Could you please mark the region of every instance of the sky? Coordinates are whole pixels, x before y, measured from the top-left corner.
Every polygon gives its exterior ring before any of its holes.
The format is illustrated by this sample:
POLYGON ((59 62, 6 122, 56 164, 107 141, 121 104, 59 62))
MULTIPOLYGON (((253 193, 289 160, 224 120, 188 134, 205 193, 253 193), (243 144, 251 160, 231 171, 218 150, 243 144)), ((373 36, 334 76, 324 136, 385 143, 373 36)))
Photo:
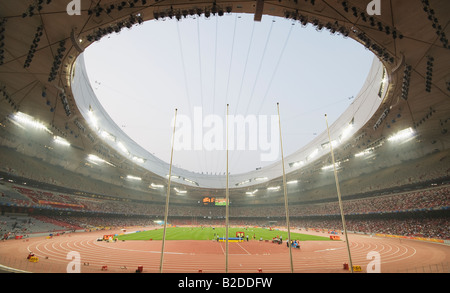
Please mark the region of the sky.
POLYGON ((224 174, 226 167, 227 136, 229 153, 228 166, 230 174, 240 174, 281 161, 280 137, 279 132, 281 128, 284 158, 305 145, 326 129, 325 113, 330 126, 351 103, 362 87, 373 61, 373 54, 355 41, 326 31, 319 32, 311 25, 304 27, 291 20, 264 15, 261 22, 254 22, 252 14, 227 14, 223 16, 186 18, 179 21, 174 19, 154 20, 108 35, 86 49, 84 54, 88 75, 94 91, 102 105, 116 124, 136 142, 152 154, 169 163, 171 156, 172 141, 174 141, 173 165, 194 172, 206 174, 224 174), (240 117, 248 120, 247 129, 238 123, 240 117), (176 110, 177 126, 173 137, 173 121, 176 110), (229 116, 227 128, 227 109, 229 116))

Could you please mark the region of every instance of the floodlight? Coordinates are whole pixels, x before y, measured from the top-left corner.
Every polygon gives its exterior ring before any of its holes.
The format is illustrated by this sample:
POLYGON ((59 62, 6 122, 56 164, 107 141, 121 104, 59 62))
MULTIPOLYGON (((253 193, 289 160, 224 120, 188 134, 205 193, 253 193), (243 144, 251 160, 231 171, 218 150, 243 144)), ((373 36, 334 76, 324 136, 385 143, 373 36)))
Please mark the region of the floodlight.
MULTIPOLYGON (((330 165, 322 167, 322 170, 328 170, 333 168, 333 164, 330 165)), ((335 167, 339 167, 340 166, 340 162, 336 162, 334 165, 335 167)))
POLYGON ((361 157, 369 154, 373 152, 374 148, 373 147, 368 149, 367 149, 359 153, 355 154, 355 157, 361 157))
POLYGON ((129 154, 129 152, 125 146, 120 142, 117 143, 117 144, 120 149, 125 153, 129 154))
POLYGON ((247 180, 246 180, 236 184, 236 186, 244 185, 245 184, 250 182, 252 180, 249 179, 247 180))
POLYGON ((127 175, 127 177, 125 178, 138 181, 140 181, 143 179, 140 177, 133 176, 131 175, 127 175))
POLYGON ((139 163, 143 163, 146 161, 142 158, 134 156, 132 159, 137 162, 139 163))
POLYGON ((183 178, 184 180, 185 181, 186 181, 192 184, 197 185, 198 185, 198 183, 194 181, 187 178, 183 178))
POLYGON ((250 192, 246 192, 246 195, 253 195, 259 190, 257 189, 253 190, 255 191, 250 192))
POLYGON ((410 126, 409 128, 402 130, 398 132, 392 136, 388 138, 388 141, 395 142, 395 141, 399 141, 407 139, 413 136, 414 134, 414 132, 412 128, 410 126))
POLYGON ((88 160, 92 161, 93 162, 100 162, 102 163, 106 161, 102 159, 95 155, 91 154, 88 155, 88 160))
POLYGON ((345 140, 347 138, 348 138, 353 128, 353 125, 352 124, 348 124, 343 131, 340 138, 341 142, 345 140))
POLYGON ((314 149, 307 158, 308 160, 312 159, 316 157, 319 151, 316 147, 315 151, 314 149))
POLYGON ((102 137, 107 139, 111 141, 115 141, 116 139, 116 137, 109 133, 103 130, 102 132, 101 130, 101 135, 102 137))
POLYGON ((304 161, 296 161, 298 162, 290 163, 289 166, 294 168, 296 167, 299 167, 303 165, 304 165, 304 161))
POLYGON ((54 136, 54 139, 55 143, 66 146, 70 146, 70 143, 66 140, 65 139, 58 136, 54 136))
MULTIPOLYGON (((177 175, 170 175, 171 178, 175 179, 179 179, 181 177, 177 175)), ((169 175, 166 175, 167 178, 169 178, 169 175)))
POLYGON ((96 118, 92 109, 90 109, 88 113, 89 119, 91 123, 91 124, 96 130, 99 129, 97 118, 96 118))
POLYGON ((157 184, 151 183, 150 187, 151 186, 153 188, 163 188, 164 186, 160 184, 157 184))
POLYGON ((25 126, 31 127, 35 129, 42 130, 44 130, 50 133, 52 132, 45 126, 45 125, 40 122, 36 120, 32 117, 24 113, 20 112, 17 113, 12 117, 18 122, 25 126))

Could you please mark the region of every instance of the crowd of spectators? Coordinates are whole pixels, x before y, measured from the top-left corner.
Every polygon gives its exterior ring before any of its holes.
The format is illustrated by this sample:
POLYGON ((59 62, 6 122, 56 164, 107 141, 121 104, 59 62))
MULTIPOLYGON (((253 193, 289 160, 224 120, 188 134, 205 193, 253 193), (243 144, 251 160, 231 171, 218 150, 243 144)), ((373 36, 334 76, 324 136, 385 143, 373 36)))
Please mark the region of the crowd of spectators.
POLYGON ((45 221, 49 221, 54 223, 58 223, 62 226, 71 228, 75 230, 90 230, 107 229, 128 227, 137 226, 143 226, 147 227, 152 226, 158 226, 155 222, 147 217, 120 217, 115 216, 111 217, 91 216, 87 216, 59 215, 53 214, 55 215, 38 216, 34 216, 38 219, 45 221))
MULTIPOLYGON (((127 200, 117 200, 93 198, 76 195, 63 194, 21 187, 13 186, 11 191, 16 195, 10 196, 8 190, 2 189, 0 203, 13 203, 18 206, 76 210, 116 214, 133 215, 164 216, 165 205, 127 200), (23 196, 18 198, 17 193, 23 196)), ((417 191, 352 200, 343 200, 343 210, 345 214, 361 214, 384 213, 444 209, 450 207, 450 193, 449 186, 441 187, 417 191)), ((310 204, 294 204, 289 206, 289 214, 294 217, 340 215, 340 210, 338 202, 334 202, 310 204)), ((285 213, 284 205, 234 206, 230 205, 230 217, 282 217, 285 213)), ((196 217, 223 217, 225 213, 225 207, 206 206, 173 205, 169 206, 169 214, 173 216, 196 217)))
MULTIPOLYGON (((105 169, 100 172, 95 169, 79 168, 80 174, 64 167, 73 166, 63 159, 64 164, 57 166, 47 163, 43 160, 25 156, 20 156, 12 149, 1 146, 0 157, 0 172, 34 180, 43 183, 69 188, 84 192, 102 194, 111 196, 122 197, 126 194, 131 199, 147 199, 149 196, 148 183, 138 187, 123 186, 125 181, 119 179, 118 174, 107 173, 105 169)), ((435 180, 448 179, 450 175, 450 154, 448 151, 429 155, 425 158, 415 159, 411 157, 400 159, 389 158, 385 167, 382 163, 378 171, 372 171, 357 167, 345 167, 339 174, 342 196, 348 196, 370 192, 374 192, 414 184, 418 184, 435 180)), ((333 172, 323 173, 320 168, 308 168, 302 173, 303 179, 307 184, 301 188, 302 197, 311 200, 329 196, 331 192, 335 193, 335 185, 333 172)))
MULTIPOLYGON (((76 217, 52 216, 47 216, 45 221, 57 223, 61 226, 82 228, 114 226, 152 225, 153 221, 148 218, 164 217, 165 205, 150 202, 137 195, 124 197, 123 186, 106 183, 97 185, 95 181, 86 176, 55 167, 25 156, 9 156, 7 150, 0 152, 0 171, 45 183, 80 190, 77 194, 45 190, 6 182, 0 185, 0 207, 9 206, 60 211, 84 211, 86 216, 76 217), (105 196, 91 196, 96 192, 105 196), (101 215, 118 215, 114 217, 97 216, 101 215)), ((387 168, 372 174, 360 175, 354 174, 342 182, 341 186, 344 191, 343 211, 347 215, 360 215, 359 220, 351 219, 347 222, 349 230, 367 233, 382 233, 402 235, 422 235, 426 237, 449 238, 448 220, 444 218, 374 219, 365 219, 363 215, 378 214, 404 214, 424 210, 446 210, 450 205, 449 186, 444 186, 413 191, 382 195, 375 193, 391 187, 406 186, 411 183, 424 182, 434 179, 450 176, 449 157, 444 154, 438 154, 427 160, 403 163, 401 170, 396 167, 387 168), (347 200, 345 195, 358 194, 371 191, 371 197, 347 200)), ((289 213, 294 223, 300 227, 316 227, 331 229, 339 229, 341 222, 329 219, 340 214, 339 203, 335 200, 321 203, 292 202, 289 206, 289 213)), ((235 206, 231 203, 229 211, 233 223, 244 225, 264 225, 269 218, 281 218, 285 216, 285 205, 279 205, 235 206)), ((171 204, 169 208, 169 215, 176 221, 187 223, 221 223, 225 216, 225 207, 171 204)), ((305 198, 312 201, 317 199, 330 198, 331 188, 335 188, 334 184, 321 186, 320 177, 315 176, 314 193, 310 190, 305 193, 305 198)))
POLYGON ((60 223, 56 223, 42 219, 39 217, 35 217, 22 215, 8 216, 0 216, 0 239, 9 239, 14 238, 17 236, 22 237, 27 237, 31 234, 42 233, 48 233, 65 230, 65 227, 61 227, 60 223))
MULTIPOLYGON (((37 219, 70 229, 95 229, 96 227, 143 226, 155 225, 152 219, 164 217, 165 205, 125 200, 116 200, 86 197, 77 195, 63 194, 26 187, 11 185, 9 189, 4 184, 1 190, 0 205, 5 202, 12 202, 29 207, 40 207, 40 203, 44 203, 41 207, 51 208, 57 210, 71 210, 72 206, 64 206, 63 203, 77 206, 76 210, 88 212, 85 216, 63 216, 57 213, 52 216, 38 216, 37 219)), ((447 218, 404 218, 398 219, 390 217, 386 219, 375 218, 365 219, 364 215, 374 214, 378 215, 403 213, 407 215, 410 211, 439 210, 445 211, 450 205, 450 198, 449 185, 428 189, 397 194, 343 201, 343 210, 346 215, 361 215, 356 219, 352 218, 347 221, 347 230, 366 233, 377 233, 450 239, 450 226, 447 218)), ((340 229, 342 223, 338 220, 333 220, 341 213, 337 202, 294 205, 289 206, 289 212, 293 226, 326 229, 340 229)), ((208 224, 217 225, 224 221, 225 215, 225 207, 171 205, 169 209, 169 219, 175 223, 182 224, 208 224)), ((284 205, 274 206, 230 206, 230 218, 233 224, 240 225, 266 225, 269 219, 281 218, 285 216, 284 205)))
MULTIPOLYGON (((418 218, 401 218, 397 219, 393 218, 365 219, 346 219, 346 229, 350 233, 362 233, 371 235, 378 234, 382 234, 413 237, 433 238, 437 239, 450 240, 450 227, 449 219, 445 217, 422 217, 418 218)), ((45 221, 51 221, 67 228, 72 227, 78 227, 77 230, 82 230, 86 231, 104 229, 134 227, 138 226, 147 228, 152 227, 160 227, 161 223, 158 223, 147 217, 106 217, 95 216, 91 217, 81 216, 54 215, 45 217, 36 216, 36 220, 45 221)), ((331 231, 337 231, 342 234, 342 220, 335 218, 333 219, 294 219, 290 221, 291 228, 302 230, 331 231)), ((175 226, 182 225, 225 226, 225 219, 193 218, 182 218, 169 218, 168 223, 175 226)), ((283 220, 270 222, 265 219, 237 219, 233 218, 228 222, 233 226, 258 226, 262 227, 266 226, 285 227, 285 223, 283 220)), ((21 231, 16 230, 16 233, 21 231)))
MULTIPOLYGON (((382 234, 416 237, 431 238, 450 240, 450 223, 448 218, 442 217, 421 217, 419 218, 412 218, 394 219, 390 218, 382 219, 354 219, 346 220, 346 228, 349 233, 382 234)), ((294 219, 289 222, 292 228, 303 230, 334 231, 342 232, 343 227, 341 219, 323 219, 294 219)), ((282 227, 286 226, 284 221, 280 221, 270 224, 267 220, 261 219, 249 219, 245 220, 239 219, 230 219, 230 225, 241 226, 268 226, 273 225, 282 227)), ((218 226, 226 224, 224 220, 204 219, 199 219, 194 221, 189 219, 177 219, 170 222, 173 224, 182 225, 209 225, 218 226)))

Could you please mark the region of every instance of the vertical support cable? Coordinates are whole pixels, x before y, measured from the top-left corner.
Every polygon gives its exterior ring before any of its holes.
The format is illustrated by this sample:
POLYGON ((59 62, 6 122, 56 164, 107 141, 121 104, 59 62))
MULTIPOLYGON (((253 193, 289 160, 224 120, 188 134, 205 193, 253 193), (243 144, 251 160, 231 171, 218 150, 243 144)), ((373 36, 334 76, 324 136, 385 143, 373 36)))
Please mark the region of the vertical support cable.
POLYGON ((177 109, 175 109, 174 124, 173 129, 172 142, 171 151, 171 155, 169 171, 168 185, 167 190, 166 201, 164 219, 164 225, 162 243, 161 253, 160 264, 160 273, 162 273, 163 267, 164 250, 165 246, 166 231, 167 227, 168 211, 169 205, 170 189, 171 177, 172 165, 173 155, 174 141, 176 125, 177 109))
POLYGON ((327 115, 325 114, 326 123, 329 141, 330 148, 332 157, 332 163, 333 165, 335 178, 338 197, 338 199, 340 210, 342 223, 347 247, 348 254, 350 267, 351 272, 353 273, 353 268, 351 254, 349 246, 348 238, 347 233, 345 220, 342 203, 341 198, 339 183, 337 173, 332 144, 329 128, 328 126, 327 115))
POLYGON ((283 148, 281 130, 281 125, 279 107, 279 103, 277 103, 277 106, 279 125, 280 140, 281 152, 282 161, 283 179, 284 197, 285 205, 286 221, 288 236, 289 251, 290 261, 290 265, 291 273, 294 273, 293 264, 292 252, 291 237, 290 231, 289 214, 288 200, 287 193, 286 181, 285 170, 284 161, 283 148))
POLYGON ((229 235, 228 237, 229 229, 229 185, 228 156, 228 141, 229 143, 228 136, 228 128, 229 108, 229 104, 227 104, 227 119, 226 117, 227 125, 227 129, 226 134, 227 132, 226 143, 226 160, 227 158, 226 167, 226 231, 225 235, 226 239, 226 273, 228 273, 228 241, 229 235))

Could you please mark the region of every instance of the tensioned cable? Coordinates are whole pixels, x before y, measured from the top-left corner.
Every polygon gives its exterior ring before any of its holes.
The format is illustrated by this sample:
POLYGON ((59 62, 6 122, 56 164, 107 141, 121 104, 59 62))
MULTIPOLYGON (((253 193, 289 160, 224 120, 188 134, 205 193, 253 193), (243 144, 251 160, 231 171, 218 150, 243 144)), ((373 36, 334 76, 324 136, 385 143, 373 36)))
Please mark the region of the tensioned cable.
POLYGON ((217 64, 217 49, 218 31, 218 17, 216 17, 216 26, 215 31, 216 35, 215 36, 215 42, 214 67, 214 75, 213 94, 213 105, 212 109, 214 115, 215 113, 215 107, 216 89, 216 82, 217 64))
POLYGON ((199 76, 200 82, 200 90, 201 104, 202 108, 204 104, 203 101, 203 93, 202 72, 201 53, 201 47, 200 34, 199 19, 200 19, 198 16, 197 20, 197 24, 198 42, 198 54, 199 68, 200 78, 199 76))
POLYGON ((271 34, 275 17, 274 18, 271 24, 269 31, 264 48, 262 57, 261 58, 261 62, 260 60, 259 65, 256 76, 253 86, 249 101, 246 108, 245 115, 247 115, 249 107, 253 98, 254 93, 261 69, 266 52, 271 34))
POLYGON ((182 64, 183 72, 185 87, 186 97, 187 95, 188 108, 191 116, 192 116, 190 98, 188 86, 188 83, 186 73, 185 63, 182 45, 181 38, 180 34, 178 21, 176 21, 177 29, 177 33, 179 45, 181 61, 182 64))
MULTIPOLYGON (((191 104, 191 99, 189 93, 188 87, 188 83, 186 73, 185 63, 181 38, 180 34, 178 21, 176 21, 177 29, 177 33, 179 45, 181 60, 183 71, 183 75, 184 79, 186 96, 187 96, 188 108, 190 116, 191 117, 192 117, 191 104)), ((198 162, 202 163, 201 162, 201 161, 197 153, 197 156, 198 162)))
MULTIPOLYGON (((277 61, 277 63, 271 77, 268 88, 267 89, 262 102, 260 103, 260 107, 257 113, 259 114, 260 113, 263 106, 265 100, 267 96, 273 80, 275 76, 278 69, 279 65, 281 62, 283 55, 284 57, 284 52, 290 39, 291 33, 294 26, 295 25, 291 25, 291 27, 289 31, 281 51, 277 61)), ((238 156, 239 159, 242 154, 242 151, 238 156)), ((266 41, 266 45, 267 47, 267 43, 266 41)), ((260 65, 262 63, 261 61, 260 65)), ((248 112, 248 107, 247 110, 248 112)))
MULTIPOLYGON (((232 47, 230 57, 228 77, 226 92, 225 100, 227 101, 228 99, 229 86, 231 71, 231 67, 232 65, 234 48, 236 31, 238 14, 235 14, 235 18, 233 35, 232 42, 232 47)), ((216 29, 216 41, 217 39, 217 27, 216 29)), ((217 160, 216 167, 217 167, 218 161, 220 160, 217 160)), ((215 169, 217 170, 217 168, 215 169)))
MULTIPOLYGON (((199 21, 200 17, 197 17, 197 26, 198 52, 199 71, 200 77, 199 75, 200 85, 200 91, 201 105, 202 110, 204 105, 203 98, 203 85, 202 74, 201 49, 200 32, 200 28, 199 21)), ((201 170, 207 170, 202 167, 204 166, 201 166, 201 170)), ((199 160, 199 164, 202 164, 202 162, 203 161, 199 160)), ((202 116, 202 120, 203 122, 203 118, 202 116)))
POLYGON ((228 77, 226 91, 226 95, 225 97, 227 103, 228 98, 229 84, 230 80, 231 68, 233 59, 233 55, 235 39, 237 18, 237 14, 236 13, 235 18, 234 28, 233 35, 232 44, 230 57, 228 77))
MULTIPOLYGON (((214 116, 215 114, 215 108, 216 90, 216 82, 217 64, 217 49, 218 31, 218 21, 219 17, 216 17, 215 39, 215 43, 214 66, 214 74, 213 93, 213 103, 212 112, 214 116)), ((211 169, 211 173, 212 172, 215 170, 211 169)), ((217 167, 217 162, 216 165, 217 167)))
MULTIPOLYGON (((249 102, 248 102, 244 117, 245 115, 246 117, 248 110, 249 106, 251 103, 252 98, 253 100, 253 93, 255 89, 258 79, 261 68, 266 51, 270 37, 272 30, 275 17, 274 18, 271 24, 269 32, 266 39, 265 46, 263 52, 263 54, 259 63, 259 67, 257 72, 252 91, 249 102)), ((241 91, 242 90, 243 78, 242 79, 241 87, 240 91, 239 96, 237 103, 239 103, 241 91)), ((249 55, 251 45, 251 41, 248 49, 248 53, 249 55)), ((252 40, 253 38, 254 31, 254 27, 253 25, 252 34, 252 40)), ((248 58, 248 54, 247 56, 246 64, 245 67, 247 64, 248 58)), ((242 153, 243 152, 239 152, 239 158, 242 153)), ((236 106, 235 115, 236 115, 237 108, 236 106)), ((244 73, 245 75, 245 70, 244 73)))
POLYGON ((245 62, 244 69, 241 80, 241 83, 238 96, 237 102, 235 110, 235 115, 238 108, 241 95, 244 81, 244 79, 246 72, 249 56, 253 39, 254 34, 255 22, 253 22, 252 30, 251 33, 250 40, 247 52, 246 60, 245 62))
POLYGON ((293 22, 289 31, 284 44, 282 48, 281 52, 277 61, 277 63, 273 72, 272 73, 271 79, 270 79, 268 87, 261 103, 260 102, 260 107, 257 113, 259 114, 263 106, 264 102, 265 101, 271 86, 273 80, 277 72, 279 65, 284 54, 284 52, 290 39, 290 37, 292 30, 294 26, 294 24, 293 22))

